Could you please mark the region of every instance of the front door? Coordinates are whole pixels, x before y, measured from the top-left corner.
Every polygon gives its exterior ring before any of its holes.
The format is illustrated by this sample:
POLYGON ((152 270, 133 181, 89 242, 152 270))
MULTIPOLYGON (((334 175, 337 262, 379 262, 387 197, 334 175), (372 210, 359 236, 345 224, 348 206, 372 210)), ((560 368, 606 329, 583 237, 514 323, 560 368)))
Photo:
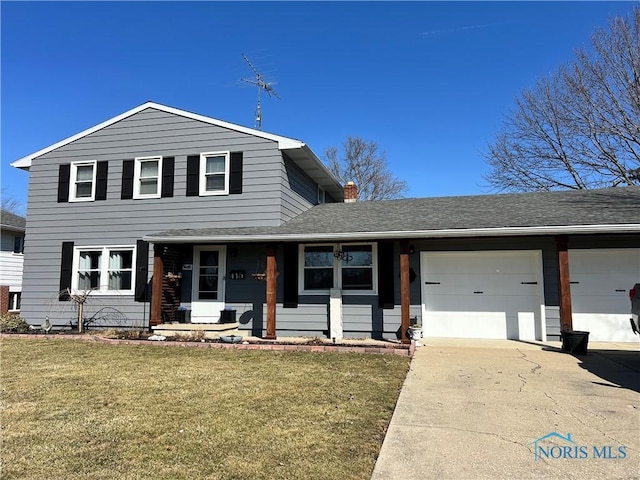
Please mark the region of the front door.
POLYGON ((226 250, 225 246, 203 246, 194 248, 194 257, 192 290, 191 319, 192 323, 217 323, 220 318, 220 312, 224 307, 224 285, 226 250))

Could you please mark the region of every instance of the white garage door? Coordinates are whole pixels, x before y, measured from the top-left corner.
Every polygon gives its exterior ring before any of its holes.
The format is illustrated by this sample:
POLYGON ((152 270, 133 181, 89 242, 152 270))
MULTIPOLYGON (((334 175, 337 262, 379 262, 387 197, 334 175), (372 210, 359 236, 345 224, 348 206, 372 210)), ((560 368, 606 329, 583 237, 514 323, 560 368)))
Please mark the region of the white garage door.
POLYGON ((544 338, 543 291, 541 269, 541 255, 539 251, 483 251, 479 252, 422 252, 421 258, 423 325, 424 335, 439 337, 514 339, 530 340, 544 338))
POLYGON ((640 249, 593 249, 587 250, 569 249, 569 259, 573 322, 573 328, 590 332, 589 340, 598 341, 637 341, 638 337, 632 333, 629 323, 630 313, 630 303, 628 292, 634 284, 640 282, 640 249))

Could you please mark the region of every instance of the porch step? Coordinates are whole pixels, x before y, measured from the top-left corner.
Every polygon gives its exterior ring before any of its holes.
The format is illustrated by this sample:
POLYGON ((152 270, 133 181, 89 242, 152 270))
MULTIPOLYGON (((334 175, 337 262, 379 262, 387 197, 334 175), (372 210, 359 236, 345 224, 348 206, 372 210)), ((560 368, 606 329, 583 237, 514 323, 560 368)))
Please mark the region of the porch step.
POLYGON ((171 323, 165 323, 150 327, 155 334, 170 337, 182 335, 186 336, 190 334, 197 334, 202 331, 204 338, 211 339, 216 339, 221 336, 234 335, 240 335, 238 322, 221 324, 219 323, 181 323, 173 322, 171 323))

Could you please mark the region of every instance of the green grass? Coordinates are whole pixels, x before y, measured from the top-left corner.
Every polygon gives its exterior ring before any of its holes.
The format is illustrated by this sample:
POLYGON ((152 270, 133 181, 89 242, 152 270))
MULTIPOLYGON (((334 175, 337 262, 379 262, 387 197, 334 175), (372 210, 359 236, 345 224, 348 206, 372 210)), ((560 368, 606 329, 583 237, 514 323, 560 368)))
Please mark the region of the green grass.
POLYGON ((259 351, 233 351, 175 347, 112 345, 63 340, 3 339, 0 348, 1 376, 1 478, 40 479, 369 479, 408 367, 408 358, 384 355, 259 351))

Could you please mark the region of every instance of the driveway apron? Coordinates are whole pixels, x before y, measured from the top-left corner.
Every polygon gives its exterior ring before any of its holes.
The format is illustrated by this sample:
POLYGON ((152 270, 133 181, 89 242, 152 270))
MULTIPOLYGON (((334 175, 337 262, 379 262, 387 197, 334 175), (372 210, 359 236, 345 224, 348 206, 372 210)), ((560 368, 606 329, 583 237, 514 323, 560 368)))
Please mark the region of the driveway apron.
POLYGON ((560 352, 558 343, 531 343, 505 340, 495 341, 442 339, 428 340, 418 348, 402 390, 372 476, 372 480, 403 479, 537 479, 541 478, 586 479, 640 478, 640 352, 637 344, 589 344, 589 355, 575 356, 560 352))

